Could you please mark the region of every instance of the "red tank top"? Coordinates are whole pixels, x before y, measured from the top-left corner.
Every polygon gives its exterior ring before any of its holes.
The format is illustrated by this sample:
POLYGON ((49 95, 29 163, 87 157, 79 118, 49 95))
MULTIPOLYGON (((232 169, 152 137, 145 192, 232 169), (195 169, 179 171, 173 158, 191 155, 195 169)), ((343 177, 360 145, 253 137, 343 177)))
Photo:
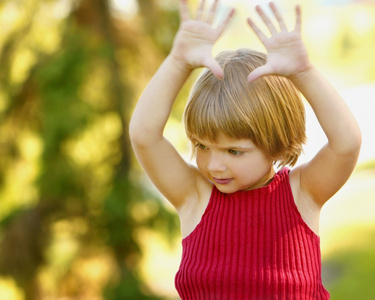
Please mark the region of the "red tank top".
POLYGON ((181 298, 190 300, 201 299, 223 300, 236 299, 329 299, 330 295, 324 287, 321 278, 321 265, 320 242, 319 238, 308 226, 303 220, 295 204, 289 181, 289 170, 286 168, 276 174, 273 181, 268 185, 258 189, 247 191, 239 191, 232 194, 226 194, 222 193, 214 187, 209 203, 200 222, 190 235, 182 240, 183 250, 181 264, 175 278, 175 286, 181 298))

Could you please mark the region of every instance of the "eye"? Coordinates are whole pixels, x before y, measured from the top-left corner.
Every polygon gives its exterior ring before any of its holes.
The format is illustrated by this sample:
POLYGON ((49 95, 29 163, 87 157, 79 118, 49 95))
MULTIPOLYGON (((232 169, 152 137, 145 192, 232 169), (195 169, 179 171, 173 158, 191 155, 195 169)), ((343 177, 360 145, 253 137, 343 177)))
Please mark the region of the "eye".
POLYGON ((243 154, 243 152, 237 150, 231 149, 226 150, 228 151, 228 153, 234 156, 239 156, 243 154))
POLYGON ((198 142, 197 144, 196 142, 195 147, 201 150, 206 150, 209 148, 204 145, 199 143, 198 142))

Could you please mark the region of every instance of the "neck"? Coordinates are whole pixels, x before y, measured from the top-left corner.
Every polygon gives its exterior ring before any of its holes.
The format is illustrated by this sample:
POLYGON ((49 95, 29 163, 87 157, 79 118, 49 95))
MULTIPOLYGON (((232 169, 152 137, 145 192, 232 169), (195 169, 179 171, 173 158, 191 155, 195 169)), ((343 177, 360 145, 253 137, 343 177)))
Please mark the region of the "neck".
POLYGON ((271 167, 269 172, 263 177, 254 185, 246 189, 247 190, 251 190, 259 188, 266 186, 272 182, 275 174, 276 173, 273 167, 271 167))

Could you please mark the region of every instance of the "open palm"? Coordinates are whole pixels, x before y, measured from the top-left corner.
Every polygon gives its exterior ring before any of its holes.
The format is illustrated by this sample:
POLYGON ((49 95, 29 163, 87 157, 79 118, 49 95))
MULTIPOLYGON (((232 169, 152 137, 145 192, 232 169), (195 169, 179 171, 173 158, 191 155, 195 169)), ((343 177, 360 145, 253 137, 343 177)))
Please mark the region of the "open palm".
POLYGON ((248 80, 252 81, 262 76, 271 74, 288 77, 295 76, 301 74, 309 68, 310 64, 306 48, 302 40, 301 33, 301 13, 299 5, 296 8, 296 21, 294 30, 288 31, 283 19, 272 1, 270 7, 281 30, 277 30, 273 23, 259 6, 255 7, 258 13, 269 30, 272 36, 267 37, 255 24, 249 17, 248 22, 251 27, 268 52, 267 61, 265 65, 256 69, 249 75, 248 80))
POLYGON ((233 8, 224 21, 218 27, 213 27, 212 24, 215 17, 218 4, 218 0, 216 0, 205 18, 204 17, 204 2, 202 0, 195 20, 190 19, 189 16, 186 0, 182 0, 180 7, 180 16, 181 22, 179 30, 175 38, 171 54, 174 58, 185 64, 192 69, 200 67, 207 67, 213 72, 215 76, 220 78, 223 77, 223 72, 220 66, 212 56, 212 48, 214 44, 222 34, 233 14, 233 8))

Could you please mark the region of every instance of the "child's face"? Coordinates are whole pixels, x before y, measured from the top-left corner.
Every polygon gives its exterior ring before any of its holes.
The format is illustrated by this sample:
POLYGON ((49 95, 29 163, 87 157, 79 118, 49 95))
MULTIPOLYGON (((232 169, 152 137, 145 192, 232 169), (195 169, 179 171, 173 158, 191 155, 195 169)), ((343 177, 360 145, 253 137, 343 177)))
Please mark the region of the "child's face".
POLYGON ((271 159, 249 139, 234 139, 224 136, 220 136, 215 143, 208 140, 202 140, 193 136, 193 140, 197 148, 196 157, 197 166, 204 176, 209 180, 223 193, 232 193, 240 190, 253 189, 265 186, 273 177, 275 173, 271 159))

